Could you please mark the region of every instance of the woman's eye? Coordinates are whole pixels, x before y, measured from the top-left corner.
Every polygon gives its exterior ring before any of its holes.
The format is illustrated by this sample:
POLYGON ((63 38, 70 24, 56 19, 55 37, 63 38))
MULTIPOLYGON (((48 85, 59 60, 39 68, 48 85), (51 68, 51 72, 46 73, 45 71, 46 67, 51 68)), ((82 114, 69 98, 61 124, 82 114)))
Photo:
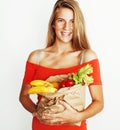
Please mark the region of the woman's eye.
POLYGON ((71 23, 74 23, 74 20, 71 20, 71 23))
POLYGON ((63 22, 63 20, 62 19, 58 19, 58 22, 63 22))
POLYGON ((70 24, 73 28, 74 22, 74 20, 71 20, 70 23, 70 24))

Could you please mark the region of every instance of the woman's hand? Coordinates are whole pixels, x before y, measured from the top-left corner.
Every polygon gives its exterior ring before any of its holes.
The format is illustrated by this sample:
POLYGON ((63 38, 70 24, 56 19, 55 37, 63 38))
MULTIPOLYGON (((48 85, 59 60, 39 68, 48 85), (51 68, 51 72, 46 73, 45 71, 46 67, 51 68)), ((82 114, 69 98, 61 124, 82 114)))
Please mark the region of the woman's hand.
POLYGON ((42 124, 43 123, 51 125, 56 125, 67 124, 71 125, 77 122, 78 122, 82 121, 80 119, 80 112, 78 112, 68 104, 65 102, 60 100, 60 104, 64 106, 65 108, 65 110, 63 112, 55 114, 53 113, 43 113, 40 120, 42 124))

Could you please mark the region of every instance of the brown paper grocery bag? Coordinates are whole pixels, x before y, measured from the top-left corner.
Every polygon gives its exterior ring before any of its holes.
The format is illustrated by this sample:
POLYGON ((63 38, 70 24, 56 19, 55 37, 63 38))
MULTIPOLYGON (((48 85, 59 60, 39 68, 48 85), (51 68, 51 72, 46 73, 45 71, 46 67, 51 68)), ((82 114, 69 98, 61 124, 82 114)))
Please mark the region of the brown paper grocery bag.
MULTIPOLYGON (((80 84, 77 85, 75 85, 71 87, 60 88, 56 93, 52 94, 47 94, 42 97, 40 102, 39 102, 38 106, 37 110, 38 109, 39 116, 41 116, 41 113, 44 112, 48 112, 48 113, 50 112, 57 113, 61 112, 65 110, 64 106, 59 103, 59 100, 62 100, 66 102, 67 103, 77 111, 81 111, 84 110, 85 106, 85 88, 87 87, 80 84)), ((74 125, 80 126, 80 122, 73 124, 74 125)))

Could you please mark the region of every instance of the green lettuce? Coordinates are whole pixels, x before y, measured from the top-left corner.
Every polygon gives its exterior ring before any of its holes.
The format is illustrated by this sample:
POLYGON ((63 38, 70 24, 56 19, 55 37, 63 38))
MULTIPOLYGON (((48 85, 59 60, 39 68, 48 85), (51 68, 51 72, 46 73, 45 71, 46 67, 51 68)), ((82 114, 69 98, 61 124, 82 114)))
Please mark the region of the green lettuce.
POLYGON ((89 74, 93 73, 93 68, 90 64, 86 64, 88 65, 82 67, 82 68, 79 69, 77 73, 73 73, 72 76, 72 78, 75 82, 75 84, 85 84, 89 85, 89 84, 93 83, 94 80, 92 76, 89 76, 89 74))

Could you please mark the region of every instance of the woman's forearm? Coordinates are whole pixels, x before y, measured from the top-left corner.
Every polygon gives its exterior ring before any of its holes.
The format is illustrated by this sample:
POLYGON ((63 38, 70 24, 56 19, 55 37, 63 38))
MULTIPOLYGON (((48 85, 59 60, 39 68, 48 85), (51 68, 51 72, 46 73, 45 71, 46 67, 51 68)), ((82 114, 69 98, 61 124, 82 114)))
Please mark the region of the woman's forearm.
POLYGON ((24 95, 19 98, 21 99, 19 99, 24 108, 28 111, 31 112, 31 113, 36 112, 36 106, 31 99, 30 99, 28 95, 24 95))
POLYGON ((103 108, 104 107, 103 102, 95 100, 95 101, 92 102, 84 111, 80 113, 81 120, 84 120, 89 118, 95 115, 100 112, 103 108))
POLYGON ((30 113, 36 112, 36 107, 35 103, 31 100, 29 95, 28 94, 28 90, 32 87, 28 84, 22 84, 21 92, 20 93, 19 100, 23 106, 27 111, 32 112, 30 113))

